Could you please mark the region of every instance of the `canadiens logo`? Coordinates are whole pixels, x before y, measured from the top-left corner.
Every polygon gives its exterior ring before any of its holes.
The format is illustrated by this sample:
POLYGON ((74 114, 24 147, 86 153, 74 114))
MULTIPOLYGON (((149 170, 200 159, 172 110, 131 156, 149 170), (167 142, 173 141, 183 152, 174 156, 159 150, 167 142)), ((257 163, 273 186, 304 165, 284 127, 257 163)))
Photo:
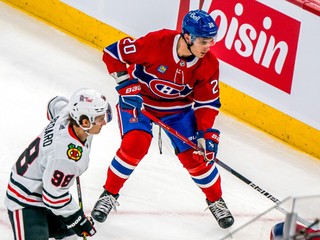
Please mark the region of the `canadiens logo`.
POLYGON ((161 65, 158 67, 158 71, 161 73, 165 73, 168 67, 163 65, 161 65))
POLYGON ((187 85, 183 85, 177 84, 164 80, 158 79, 154 79, 149 82, 149 86, 151 91, 156 95, 160 97, 169 99, 173 99, 186 96, 192 92, 192 88, 191 88, 187 85))
POLYGON ((83 150, 81 146, 77 146, 71 143, 68 146, 67 154, 68 158, 72 160, 77 161, 81 159, 83 150))

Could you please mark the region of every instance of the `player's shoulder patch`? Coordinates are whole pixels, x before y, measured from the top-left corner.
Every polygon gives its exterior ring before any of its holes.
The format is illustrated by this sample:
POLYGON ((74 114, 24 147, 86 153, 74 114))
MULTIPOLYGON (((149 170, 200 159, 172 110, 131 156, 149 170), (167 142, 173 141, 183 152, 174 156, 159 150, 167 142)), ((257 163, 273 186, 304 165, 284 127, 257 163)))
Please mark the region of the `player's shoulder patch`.
POLYGON ((67 145, 69 146, 68 147, 67 152, 66 152, 69 159, 76 161, 80 160, 82 156, 83 148, 80 146, 76 146, 75 144, 71 143, 67 145))

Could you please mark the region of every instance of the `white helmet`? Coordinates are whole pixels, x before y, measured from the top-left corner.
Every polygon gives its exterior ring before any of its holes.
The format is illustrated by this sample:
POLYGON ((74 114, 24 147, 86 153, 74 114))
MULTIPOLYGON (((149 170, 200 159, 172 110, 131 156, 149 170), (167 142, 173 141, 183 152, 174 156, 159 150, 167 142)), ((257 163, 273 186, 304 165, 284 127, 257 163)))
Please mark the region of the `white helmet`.
POLYGON ((112 111, 110 105, 107 101, 105 96, 99 93, 92 89, 84 88, 76 91, 71 97, 68 104, 70 116, 74 119, 79 126, 81 126, 80 121, 80 117, 83 115, 87 116, 92 125, 94 123, 96 116, 106 115, 106 122, 110 122, 112 119, 112 111))

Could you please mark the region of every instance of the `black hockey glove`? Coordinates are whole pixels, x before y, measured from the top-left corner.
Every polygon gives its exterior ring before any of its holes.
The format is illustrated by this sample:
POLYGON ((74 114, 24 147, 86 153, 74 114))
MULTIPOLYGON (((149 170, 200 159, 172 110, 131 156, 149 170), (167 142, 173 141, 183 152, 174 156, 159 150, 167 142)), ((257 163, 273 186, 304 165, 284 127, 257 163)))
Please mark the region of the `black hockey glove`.
POLYGON ((93 236, 96 232, 95 228, 93 226, 93 221, 88 219, 84 214, 83 210, 81 209, 72 215, 66 218, 64 218, 64 221, 68 229, 72 228, 78 236, 93 236))

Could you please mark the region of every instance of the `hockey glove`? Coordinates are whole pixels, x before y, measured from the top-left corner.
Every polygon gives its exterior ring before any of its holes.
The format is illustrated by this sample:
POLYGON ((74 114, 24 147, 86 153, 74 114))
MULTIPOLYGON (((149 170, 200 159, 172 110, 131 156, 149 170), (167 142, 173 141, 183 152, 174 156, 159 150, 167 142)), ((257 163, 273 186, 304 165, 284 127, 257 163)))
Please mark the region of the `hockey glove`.
POLYGON ((140 95, 141 88, 140 84, 139 84, 137 79, 133 79, 131 80, 127 80, 123 82, 120 83, 116 88, 120 96, 119 97, 119 102, 120 108, 124 109, 125 110, 132 110, 135 117, 137 116, 137 114, 141 112, 142 105, 143 101, 141 94, 140 95))
POLYGON ((219 139, 220 131, 216 129, 208 129, 204 132, 203 130, 197 132, 198 151, 194 151, 193 153, 194 159, 200 161, 202 160, 208 162, 214 161, 215 158, 217 154, 218 150, 219 139))
POLYGON ((83 210, 81 209, 72 215, 66 218, 64 218, 64 221, 68 229, 70 229, 72 228, 77 235, 81 237, 82 236, 93 236, 96 232, 96 231, 93 225, 94 224, 92 219, 85 216, 83 210))

